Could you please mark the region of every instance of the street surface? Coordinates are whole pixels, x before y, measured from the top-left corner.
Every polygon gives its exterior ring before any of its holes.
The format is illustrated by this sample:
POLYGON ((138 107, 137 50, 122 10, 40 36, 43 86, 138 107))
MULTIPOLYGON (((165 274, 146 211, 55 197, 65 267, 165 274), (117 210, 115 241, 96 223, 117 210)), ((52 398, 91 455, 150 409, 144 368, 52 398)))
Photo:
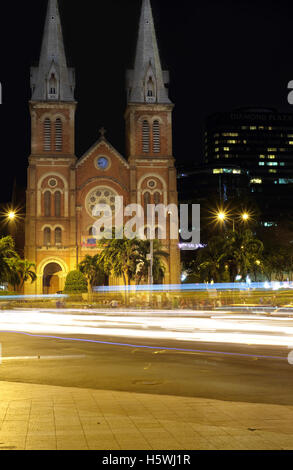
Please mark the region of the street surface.
POLYGON ((193 397, 243 402, 293 405, 293 366, 288 363, 288 355, 293 347, 293 320, 287 312, 280 315, 273 313, 247 313, 174 311, 138 312, 133 311, 49 310, 20 310, 0 311, 0 342, 2 346, 2 361, 0 367, 0 381, 41 384, 95 389, 193 397))

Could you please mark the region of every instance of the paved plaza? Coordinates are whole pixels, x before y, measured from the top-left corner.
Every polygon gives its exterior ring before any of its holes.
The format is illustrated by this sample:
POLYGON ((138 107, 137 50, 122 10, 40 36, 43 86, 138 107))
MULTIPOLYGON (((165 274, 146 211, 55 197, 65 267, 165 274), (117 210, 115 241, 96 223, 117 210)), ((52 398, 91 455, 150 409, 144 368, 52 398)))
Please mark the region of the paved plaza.
POLYGON ((268 450, 293 449, 293 406, 286 406, 251 403, 229 402, 208 399, 132 393, 17 383, 0 382, 0 450, 185 450, 257 450, 268 450))

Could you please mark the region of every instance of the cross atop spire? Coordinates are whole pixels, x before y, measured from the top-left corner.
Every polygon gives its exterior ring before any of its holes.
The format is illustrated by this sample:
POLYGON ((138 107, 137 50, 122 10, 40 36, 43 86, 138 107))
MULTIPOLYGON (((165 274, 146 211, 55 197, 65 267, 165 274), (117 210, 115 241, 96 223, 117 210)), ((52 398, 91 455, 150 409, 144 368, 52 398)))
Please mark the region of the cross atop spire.
POLYGON ((48 5, 42 44, 39 66, 31 69, 32 101, 74 101, 74 92, 75 84, 74 69, 68 68, 65 54, 65 50, 63 40, 62 28, 57 0, 48 0, 48 5))
POLYGON ((106 130, 104 127, 101 127, 99 130, 99 132, 102 138, 104 138, 107 131, 106 130))
POLYGON ((129 95, 128 99, 129 103, 150 103, 169 104, 168 92, 165 86, 169 81, 169 73, 162 70, 152 11, 150 0, 142 0, 142 8, 140 21, 137 48, 136 51, 135 66, 133 71, 128 71, 127 79, 128 83, 129 95))

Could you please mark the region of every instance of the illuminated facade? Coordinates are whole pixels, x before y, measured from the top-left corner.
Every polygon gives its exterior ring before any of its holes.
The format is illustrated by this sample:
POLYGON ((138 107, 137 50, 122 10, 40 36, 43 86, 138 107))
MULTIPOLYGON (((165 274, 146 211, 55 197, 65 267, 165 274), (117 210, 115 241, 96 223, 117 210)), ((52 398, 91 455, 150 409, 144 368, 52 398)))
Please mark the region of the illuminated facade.
MULTIPOLYGON (((97 202, 106 202, 112 206, 115 196, 123 196, 125 206, 130 203, 152 203, 177 204, 176 173, 172 151, 172 115, 173 105, 169 99, 167 90, 168 72, 162 71, 150 1, 143 0, 134 70, 128 71, 127 76, 128 103, 125 115, 126 125, 126 159, 107 141, 103 128, 99 140, 78 160, 75 154, 75 112, 77 104, 74 97, 75 79, 74 70, 68 67, 65 55, 60 17, 57 0, 49 0, 39 66, 31 71, 32 98, 30 104, 32 128, 31 153, 29 159, 25 234, 25 257, 37 265, 37 283, 25 285, 25 293, 55 293, 63 289, 66 275, 77 266, 87 254, 92 255, 98 251, 93 233, 92 209, 97 202)), ((169 255, 166 265, 165 283, 178 283, 180 276, 180 259, 178 241, 167 238, 163 244, 169 255)), ((110 283, 120 283, 119 279, 110 279, 110 283)))

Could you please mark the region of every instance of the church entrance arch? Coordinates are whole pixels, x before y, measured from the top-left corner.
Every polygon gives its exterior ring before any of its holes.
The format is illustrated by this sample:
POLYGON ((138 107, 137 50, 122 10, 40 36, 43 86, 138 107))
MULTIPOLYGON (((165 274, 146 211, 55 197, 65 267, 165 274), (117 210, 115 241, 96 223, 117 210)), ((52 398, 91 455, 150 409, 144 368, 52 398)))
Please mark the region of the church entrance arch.
POLYGON ((57 262, 50 262, 44 267, 43 274, 43 294, 48 295, 55 294, 63 290, 63 284, 64 274, 62 266, 57 262))

